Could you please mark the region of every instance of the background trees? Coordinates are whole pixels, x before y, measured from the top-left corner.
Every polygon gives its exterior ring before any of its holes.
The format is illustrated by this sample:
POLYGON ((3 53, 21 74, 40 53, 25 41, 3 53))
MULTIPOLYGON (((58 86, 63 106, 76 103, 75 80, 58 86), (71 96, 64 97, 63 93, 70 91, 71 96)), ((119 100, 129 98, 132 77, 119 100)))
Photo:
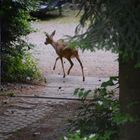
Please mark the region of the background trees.
POLYGON ((1 3, 1 8, 0 12, 2 24, 1 22, 1 78, 2 82, 9 81, 25 81, 29 78, 31 80, 35 78, 40 77, 40 74, 33 59, 31 57, 27 52, 27 51, 32 45, 28 43, 24 37, 32 31, 29 20, 30 20, 29 11, 34 7, 37 0, 29 0, 31 1, 25 0, 3 0, 1 3))
POLYGON ((138 140, 140 136, 139 132, 140 128, 140 77, 140 25, 140 0, 116 0, 118 1, 111 0, 82 0, 81 9, 85 10, 80 20, 80 24, 77 28, 77 33, 82 27, 86 26, 88 27, 85 33, 81 34, 78 38, 79 39, 81 48, 86 49, 94 50, 95 48, 99 49, 103 49, 110 50, 119 54, 119 68, 120 100, 121 110, 123 114, 128 114, 134 118, 135 118, 135 121, 130 123, 130 122, 125 124, 121 127, 120 140, 138 140))

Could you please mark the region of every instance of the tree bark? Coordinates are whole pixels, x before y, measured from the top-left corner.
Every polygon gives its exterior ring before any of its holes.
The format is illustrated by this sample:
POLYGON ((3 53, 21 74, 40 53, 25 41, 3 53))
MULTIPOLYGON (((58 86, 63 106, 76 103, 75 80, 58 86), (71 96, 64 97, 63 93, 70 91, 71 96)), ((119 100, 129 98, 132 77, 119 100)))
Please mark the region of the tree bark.
POLYGON ((120 140, 140 140, 140 68, 135 68, 136 61, 133 60, 133 61, 130 60, 129 62, 125 63, 119 63, 119 70, 120 94, 120 101, 121 109, 122 113, 127 114, 135 118, 138 118, 138 120, 133 122, 129 122, 121 126, 120 131, 120 140))

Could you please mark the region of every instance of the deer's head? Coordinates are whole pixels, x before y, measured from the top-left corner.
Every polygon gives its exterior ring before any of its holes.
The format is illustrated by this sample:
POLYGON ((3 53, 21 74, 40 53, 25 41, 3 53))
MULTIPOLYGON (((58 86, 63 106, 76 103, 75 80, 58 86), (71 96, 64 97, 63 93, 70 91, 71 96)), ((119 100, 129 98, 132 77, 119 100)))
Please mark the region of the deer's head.
POLYGON ((49 34, 45 32, 46 38, 45 42, 43 43, 46 45, 54 43, 53 42, 53 36, 54 36, 56 31, 54 30, 51 34, 50 36, 49 34))

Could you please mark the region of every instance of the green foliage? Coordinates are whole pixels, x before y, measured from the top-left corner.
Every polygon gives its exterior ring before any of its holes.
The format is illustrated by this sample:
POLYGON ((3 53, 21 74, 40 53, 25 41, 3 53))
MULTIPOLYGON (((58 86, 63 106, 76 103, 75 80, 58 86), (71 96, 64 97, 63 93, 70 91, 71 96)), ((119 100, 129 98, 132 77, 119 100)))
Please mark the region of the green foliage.
POLYGON ((24 56, 19 56, 19 55, 15 57, 13 56, 14 57, 9 56, 5 57, 5 60, 4 58, 3 63, 6 64, 3 68, 4 74, 5 75, 2 80, 4 81, 8 81, 23 82, 31 82, 37 79, 39 80, 43 80, 42 79, 41 73, 37 67, 37 65, 35 61, 31 56, 30 54, 26 53, 25 52, 24 56))
POLYGON ((96 134, 92 134, 88 136, 82 137, 81 138, 80 131, 79 129, 78 132, 77 130, 74 134, 70 134, 67 136, 63 136, 65 137, 61 140, 96 140, 96 136, 97 138, 96 134))
POLYGON ((30 10, 34 7, 37 0, 32 0, 28 1, 22 0, 3 0, 1 4, 0 15, 2 19, 1 38, 1 45, 2 43, 1 52, 1 77, 3 82, 8 81, 26 81, 27 76, 28 77, 32 80, 36 78, 39 78, 41 75, 39 71, 36 66, 36 64, 33 59, 27 52, 29 49, 33 47, 33 45, 26 42, 27 41, 23 37, 27 35, 31 32, 33 31, 31 27, 29 22, 30 18, 29 14, 30 10), (23 64, 21 60, 25 59, 26 63, 23 64))
POLYGON ((30 23, 28 21, 30 18, 29 13, 30 9, 35 1, 35 0, 28 1, 18 0, 4 0, 1 7, 0 14, 2 18, 2 42, 5 48, 5 44, 6 45, 6 47, 13 44, 10 44, 14 41, 15 41, 19 40, 21 36, 24 36, 31 32, 30 23))
POLYGON ((117 99, 113 99, 113 93, 111 92, 106 92, 108 91, 104 88, 101 88, 96 90, 93 96, 93 100, 87 102, 86 100, 84 101, 80 109, 80 114, 79 112, 78 118, 75 122, 75 127, 73 128, 79 129, 80 127, 81 137, 83 137, 86 135, 95 134, 100 135, 97 137, 99 137, 98 139, 102 137, 109 137, 105 139, 113 139, 117 138, 118 130, 116 123, 112 120, 114 115, 115 117, 119 112, 119 106, 118 101, 117 99))
POLYGON ((140 63, 139 55, 140 57, 140 26, 140 1, 138 0, 116 0, 118 1, 110 0, 97 0, 91 1, 93 0, 85 1, 87 0, 82 0, 81 5, 81 10, 84 11, 82 16, 81 17, 80 24, 77 28, 76 33, 78 33, 81 28, 86 27, 84 26, 88 27, 86 31, 83 34, 76 36, 79 41, 79 44, 82 49, 87 49, 94 50, 95 48, 102 49, 111 50, 120 54, 120 60, 123 61, 127 61, 132 59, 136 59, 138 63, 139 61, 140 63))
POLYGON ((84 88, 77 88, 76 90, 75 88, 74 95, 78 95, 78 97, 82 100, 80 101, 85 101, 85 100, 90 92, 92 91, 90 90, 85 91, 84 88))
POLYGON ((102 83, 100 88, 96 89, 94 92, 90 90, 87 91, 82 88, 80 89, 76 89, 74 94, 79 96, 80 99, 82 104, 79 109, 79 113, 75 120, 71 120, 72 126, 71 130, 72 132, 66 137, 64 137, 64 139, 71 140, 117 140, 119 136, 119 130, 120 126, 128 122, 133 122, 134 120, 130 115, 126 114, 125 115, 120 112, 120 107, 118 99, 118 97, 114 95, 117 94, 113 91, 108 89, 108 87, 112 86, 116 87, 117 84, 118 86, 118 77, 109 77, 111 78, 107 81, 102 83), (71 133, 75 131, 75 130, 79 130, 74 133, 71 133))
POLYGON ((109 77, 111 78, 107 81, 102 83, 101 86, 102 87, 107 88, 108 86, 112 86, 116 84, 118 84, 118 77, 114 76, 116 77, 109 77))

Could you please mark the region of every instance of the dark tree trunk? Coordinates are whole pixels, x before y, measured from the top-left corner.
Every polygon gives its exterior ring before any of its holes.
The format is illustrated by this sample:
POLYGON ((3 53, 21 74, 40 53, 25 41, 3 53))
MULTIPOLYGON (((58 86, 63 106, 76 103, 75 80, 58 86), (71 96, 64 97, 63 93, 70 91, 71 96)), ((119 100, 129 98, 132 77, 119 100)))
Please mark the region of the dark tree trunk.
POLYGON ((122 113, 131 115, 131 116, 135 118, 139 118, 139 120, 132 122, 127 123, 121 127, 120 132, 120 140, 140 140, 140 68, 137 68, 136 70, 135 66, 136 62, 134 61, 130 61, 126 63, 121 63, 120 61, 119 67, 119 71, 120 89, 120 101, 121 109, 122 113))

